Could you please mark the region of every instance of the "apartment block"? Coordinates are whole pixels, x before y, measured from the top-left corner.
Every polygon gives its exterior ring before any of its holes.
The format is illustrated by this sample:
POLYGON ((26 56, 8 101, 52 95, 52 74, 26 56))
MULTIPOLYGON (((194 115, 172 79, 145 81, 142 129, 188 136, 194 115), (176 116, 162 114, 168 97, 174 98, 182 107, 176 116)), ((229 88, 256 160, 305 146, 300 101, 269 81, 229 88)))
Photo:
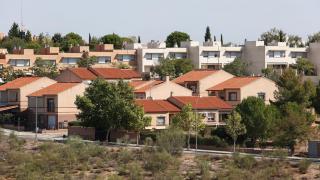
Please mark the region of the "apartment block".
POLYGON ((91 51, 89 50, 89 46, 77 46, 71 47, 69 52, 60 52, 58 47, 48 47, 41 49, 37 55, 33 49, 25 49, 15 48, 12 54, 8 54, 7 49, 0 49, 0 67, 5 67, 10 66, 17 70, 22 70, 27 73, 31 73, 30 68, 33 66, 36 59, 40 58, 45 61, 56 64, 59 69, 63 69, 69 67, 77 67, 77 63, 81 58, 84 52, 88 52, 89 56, 95 56, 97 59, 97 63, 92 67, 97 67, 104 68, 109 67, 114 67, 121 63, 128 65, 132 68, 136 68, 136 50, 122 50, 114 49, 112 44, 100 44, 95 47, 95 50, 91 51))

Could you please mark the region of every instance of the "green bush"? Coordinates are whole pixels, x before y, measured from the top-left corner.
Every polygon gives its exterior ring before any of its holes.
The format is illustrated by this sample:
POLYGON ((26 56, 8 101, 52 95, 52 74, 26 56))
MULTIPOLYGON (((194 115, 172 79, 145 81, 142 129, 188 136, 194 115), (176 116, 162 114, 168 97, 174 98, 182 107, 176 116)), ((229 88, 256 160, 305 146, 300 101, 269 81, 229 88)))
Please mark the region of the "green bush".
POLYGON ((163 152, 146 153, 143 158, 144 162, 144 165, 145 169, 150 171, 154 174, 158 172, 162 172, 168 168, 168 166, 172 164, 174 160, 174 157, 173 157, 168 153, 165 151, 161 151, 163 152))
POLYGON ((8 140, 8 145, 9 143, 10 150, 20 150, 23 145, 25 144, 25 140, 21 139, 18 138, 14 133, 13 131, 12 133, 10 133, 8 140))
POLYGON ((197 159, 197 161, 196 161, 198 166, 200 170, 201 179, 204 180, 209 180, 211 179, 210 170, 210 162, 206 160, 202 159, 197 159))
POLYGON ((163 131, 157 135, 157 144, 160 150, 164 150, 172 155, 181 155, 182 152, 186 142, 185 139, 186 139, 184 134, 182 130, 180 130, 171 128, 163 131))
POLYGON ((127 165, 127 170, 128 168, 130 180, 141 180, 143 179, 142 172, 143 174, 143 170, 138 162, 132 162, 127 165))
POLYGON ((80 121, 70 121, 69 123, 68 121, 68 126, 82 126, 82 122, 80 121))
POLYGON ((233 162, 235 166, 241 169, 248 169, 248 170, 253 168, 257 163, 257 162, 254 158, 253 156, 248 156, 250 155, 245 156, 241 156, 238 154, 234 154, 233 157, 233 162))
MULTIPOLYGON (((229 144, 222 139, 217 136, 208 137, 204 137, 198 136, 197 143, 198 141, 198 145, 202 145, 218 147, 227 147, 228 145, 229 144)), ((193 135, 190 139, 190 143, 193 144, 195 144, 196 140, 196 137, 194 136, 193 135)))
POLYGON ((125 148, 123 148, 123 150, 122 148, 118 154, 117 159, 119 162, 120 162, 125 164, 130 162, 130 161, 134 159, 133 155, 131 151, 125 148))
POLYGON ((124 178, 118 175, 114 174, 109 176, 108 175, 107 180, 124 180, 124 178))
POLYGON ((298 165, 299 172, 304 174, 307 173, 307 172, 309 168, 312 163, 310 160, 304 159, 300 161, 298 165))

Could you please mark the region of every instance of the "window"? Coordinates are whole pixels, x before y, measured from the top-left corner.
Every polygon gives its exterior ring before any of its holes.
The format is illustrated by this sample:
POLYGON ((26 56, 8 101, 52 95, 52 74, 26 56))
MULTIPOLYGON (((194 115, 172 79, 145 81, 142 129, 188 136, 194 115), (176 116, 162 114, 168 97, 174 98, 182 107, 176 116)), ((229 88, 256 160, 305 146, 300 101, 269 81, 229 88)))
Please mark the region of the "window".
POLYGON ((63 58, 62 63, 64 64, 68 64, 73 65, 77 64, 77 62, 81 59, 77 58, 63 58))
POLYGON ((241 56, 241 53, 236 51, 227 51, 226 53, 225 51, 225 56, 228 58, 236 58, 241 56))
POLYGON ((54 65, 57 63, 55 62, 57 61, 48 59, 46 60, 40 60, 44 63, 42 64, 49 65, 54 65))
POLYGON ((212 57, 217 58, 215 57, 220 57, 220 52, 218 51, 203 51, 202 55, 203 53, 203 57, 212 58, 212 57))
POLYGON ((8 91, 8 97, 9 95, 8 101, 11 102, 18 102, 18 92, 16 91, 8 91))
POLYGON ((265 101, 265 93, 263 92, 259 92, 258 94, 258 98, 260 98, 265 101))
POLYGON ((237 101, 237 92, 229 92, 228 95, 229 98, 227 99, 230 101, 237 101))
POLYGON ((304 52, 291 52, 291 57, 294 58, 306 58, 306 53, 304 52))
POLYGON ((145 56, 146 59, 149 60, 159 60, 163 58, 165 56, 161 53, 146 53, 145 56))
POLYGON ((9 63, 11 66, 22 67, 30 66, 30 60, 28 59, 11 59, 10 58, 9 63))
POLYGON ((135 56, 133 55, 117 55, 117 60, 122 61, 126 61, 124 62, 131 61, 135 60, 135 56))
POLYGON ((111 57, 109 56, 106 56, 102 57, 97 57, 98 64, 104 64, 112 62, 111 61, 111 57))
POLYGON ((48 98, 47 101, 47 112, 55 112, 55 106, 54 99, 52 98, 48 98))
POLYGON ((156 125, 159 126, 164 126, 165 124, 165 117, 163 116, 158 116, 157 118, 156 125))
POLYGON ((214 121, 215 121, 215 113, 207 113, 207 121, 211 121, 209 122, 214 121))
POLYGON ((169 56, 170 54, 170 58, 175 59, 183 59, 187 58, 187 54, 185 53, 180 53, 170 52, 169 56))
POLYGON ((272 58, 280 58, 285 57, 285 51, 269 51, 269 57, 272 58))

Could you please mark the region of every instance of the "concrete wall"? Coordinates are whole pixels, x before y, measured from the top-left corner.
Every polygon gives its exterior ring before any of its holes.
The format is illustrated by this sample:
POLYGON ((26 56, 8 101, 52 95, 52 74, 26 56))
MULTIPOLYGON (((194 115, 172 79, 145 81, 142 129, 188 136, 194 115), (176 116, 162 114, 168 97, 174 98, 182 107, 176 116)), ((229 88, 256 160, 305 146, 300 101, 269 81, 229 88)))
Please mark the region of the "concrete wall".
POLYGON ((258 93, 263 92, 261 93, 265 93, 265 103, 268 104, 270 103, 270 100, 273 101, 275 100, 274 93, 277 89, 276 83, 266 78, 261 78, 241 88, 241 100, 242 100, 250 96, 253 96, 258 97, 258 93))
POLYGON ((174 96, 192 96, 192 91, 173 82, 169 81, 165 82, 162 82, 164 83, 158 85, 147 91, 146 92, 146 98, 151 97, 154 99, 166 99, 173 95, 174 96))
POLYGON ((169 113, 145 113, 145 116, 150 116, 152 118, 151 123, 151 125, 145 128, 148 129, 164 129, 168 127, 169 125, 170 120, 169 117, 169 113), (157 126, 157 117, 160 117, 158 116, 165 117, 165 125, 163 126, 157 126))
POLYGON ((206 90, 216 85, 233 77, 234 77, 233 75, 222 70, 220 70, 205 78, 199 81, 199 95, 202 96, 208 96, 208 92, 206 90))

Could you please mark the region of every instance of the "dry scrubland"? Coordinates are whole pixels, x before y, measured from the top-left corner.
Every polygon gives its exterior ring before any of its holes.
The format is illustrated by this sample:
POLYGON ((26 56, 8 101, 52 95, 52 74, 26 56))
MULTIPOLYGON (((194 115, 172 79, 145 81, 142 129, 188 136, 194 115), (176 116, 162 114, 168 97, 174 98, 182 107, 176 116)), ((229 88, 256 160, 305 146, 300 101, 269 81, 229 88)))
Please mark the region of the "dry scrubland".
POLYGON ((196 156, 192 154, 181 154, 179 150, 169 146, 173 144, 165 144, 164 148, 158 149, 153 146, 151 140, 147 140, 147 144, 152 146, 147 146, 140 150, 132 150, 125 148, 113 148, 91 144, 86 144, 75 138, 71 139, 65 144, 49 142, 42 142, 36 143, 19 139, 13 134, 8 137, 1 135, 0 154, 0 179, 19 179, 23 180, 54 179, 109 179, 113 180, 130 179, 134 180, 145 179, 173 180, 184 179, 233 179, 237 180, 242 179, 320 179, 320 168, 318 164, 313 164, 305 160, 298 163, 289 162, 283 159, 277 160, 267 160, 269 159, 256 160, 249 156, 243 156, 235 155, 232 157, 223 157, 202 155, 196 156))

